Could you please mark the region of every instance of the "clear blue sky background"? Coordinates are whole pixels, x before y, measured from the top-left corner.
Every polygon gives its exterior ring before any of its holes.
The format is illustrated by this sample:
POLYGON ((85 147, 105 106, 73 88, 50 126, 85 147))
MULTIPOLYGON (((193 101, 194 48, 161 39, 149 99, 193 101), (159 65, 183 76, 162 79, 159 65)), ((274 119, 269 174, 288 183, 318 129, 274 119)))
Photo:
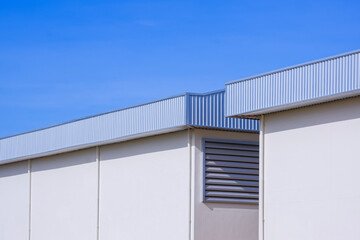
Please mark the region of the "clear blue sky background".
POLYGON ((238 1, 155 1, 106 1, 78 1, 74 0, 44 1, 13 1, 0 2, 0 137, 23 132, 74 119, 125 107, 185 92, 204 92, 224 88, 225 82, 271 70, 349 51, 360 48, 360 1, 238 1))

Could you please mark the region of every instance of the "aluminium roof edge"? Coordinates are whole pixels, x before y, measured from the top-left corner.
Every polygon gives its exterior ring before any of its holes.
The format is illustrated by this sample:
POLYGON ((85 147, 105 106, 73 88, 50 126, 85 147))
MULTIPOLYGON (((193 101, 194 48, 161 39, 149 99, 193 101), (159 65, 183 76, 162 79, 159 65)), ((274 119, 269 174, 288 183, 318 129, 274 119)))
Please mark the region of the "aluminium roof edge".
POLYGON ((75 120, 28 132, 10 136, 0 139, 0 164, 8 162, 61 153, 85 148, 130 140, 147 136, 157 135, 162 133, 175 131, 192 127, 204 127, 214 129, 249 132, 258 132, 258 122, 244 119, 230 118, 226 118, 224 113, 225 107, 225 90, 218 90, 202 94, 186 93, 122 109, 75 120))
POLYGON ((179 126, 175 127, 146 132, 139 134, 130 135, 108 140, 101 141, 92 143, 84 144, 74 146, 66 147, 59 149, 34 154, 19 156, 14 158, 10 158, 5 160, 0 160, 0 165, 31 159, 39 158, 44 157, 75 151, 95 147, 112 144, 119 143, 142 138, 159 135, 184 130, 190 127, 187 126, 179 126))
POLYGON ((245 79, 244 81, 237 81, 230 84, 226 85, 226 98, 227 102, 226 107, 226 116, 252 116, 285 110, 344 98, 353 96, 360 95, 360 50, 350 52, 298 65, 271 72, 245 79))
POLYGON ((315 60, 309 61, 307 62, 294 65, 267 72, 243 78, 231 81, 225 83, 225 85, 229 85, 234 84, 240 82, 248 81, 253 79, 262 77, 276 73, 277 73, 293 69, 309 65, 326 61, 351 55, 355 54, 360 53, 360 49, 355 50, 344 53, 335 55, 328 57, 322 58, 315 60))
POLYGON ((202 93, 185 92, 185 93, 174 95, 164 98, 159 99, 144 103, 130 106, 114 110, 111 110, 106 112, 95 114, 80 118, 63 122, 45 127, 39 128, 32 130, 19 133, 5 136, 4 137, 0 137, 0 140, 17 136, 38 131, 47 129, 79 121, 87 119, 104 115, 116 112, 125 110, 142 106, 158 102, 169 99, 185 96, 205 96, 211 94, 223 92, 225 92, 225 89, 219 89, 221 90, 216 90, 208 92, 202 93))
POLYGON ((4 160, 0 160, 0 165, 8 164, 10 163, 46 157, 76 151, 82 150, 95 147, 99 147, 112 144, 120 143, 139 139, 149 137, 176 132, 188 129, 202 129, 216 131, 228 131, 235 132, 254 133, 258 133, 258 131, 252 130, 231 129, 227 128, 210 127, 206 127, 194 125, 180 125, 182 126, 168 128, 155 131, 151 131, 144 133, 131 135, 104 141, 101 141, 93 143, 67 147, 60 149, 35 154, 20 156, 15 158, 11 158, 4 160))
POLYGON ((160 99, 159 99, 144 103, 133 105, 126 107, 114 110, 107 111, 102 113, 95 114, 84 117, 71 120, 52 125, 45 127, 39 128, 32 130, 19 133, 2 137, 0 137, 0 140, 17 136, 34 132, 44 130, 55 127, 63 125, 80 121, 92 118, 117 112, 129 109, 147 105, 166 100, 179 97, 185 96, 189 93, 185 93, 179 94, 160 99))
POLYGON ((253 119, 260 119, 260 116, 266 114, 279 112, 284 111, 301 108, 314 105, 345 99, 353 97, 356 97, 360 95, 360 90, 357 90, 345 93, 335 94, 319 98, 316 98, 283 105, 274 106, 270 108, 265 108, 259 109, 249 112, 227 116, 228 117, 233 118, 238 117, 236 118, 253 119))

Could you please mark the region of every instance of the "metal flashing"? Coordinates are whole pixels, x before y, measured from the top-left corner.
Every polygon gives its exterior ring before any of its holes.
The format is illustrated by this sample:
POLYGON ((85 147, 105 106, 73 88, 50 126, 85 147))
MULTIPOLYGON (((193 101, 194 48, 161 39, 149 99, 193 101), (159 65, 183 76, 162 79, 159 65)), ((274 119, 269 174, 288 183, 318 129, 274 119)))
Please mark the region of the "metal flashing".
POLYGON ((105 113, 64 123, 49 127, 0 139, 0 164, 55 154, 118 142, 170 132, 182 130, 191 127, 202 127, 216 129, 223 129, 239 131, 249 131, 253 132, 258 131, 258 124, 256 120, 238 119, 226 119, 224 113, 225 89, 203 94, 187 93, 139 105, 105 113))
POLYGON ((353 96, 360 95, 360 50, 356 50, 351 52, 298 65, 263 74, 228 83, 226 86, 226 116, 250 117, 272 112, 310 105, 312 104, 335 100, 353 96))

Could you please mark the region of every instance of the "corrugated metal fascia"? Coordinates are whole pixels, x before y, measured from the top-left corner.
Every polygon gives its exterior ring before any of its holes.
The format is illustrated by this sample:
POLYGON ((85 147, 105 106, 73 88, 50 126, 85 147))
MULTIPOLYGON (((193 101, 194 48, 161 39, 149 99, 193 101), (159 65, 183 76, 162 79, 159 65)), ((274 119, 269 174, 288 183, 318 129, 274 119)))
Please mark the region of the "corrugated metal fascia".
POLYGON ((177 128, 181 126, 186 126, 185 116, 186 114, 186 108, 185 103, 186 95, 179 96, 170 98, 108 113, 47 128, 10 137, 4 138, 0 140, 0 161, 18 158, 24 156, 31 156, 52 151, 96 143, 106 142, 111 139, 116 139, 149 132, 154 132, 164 129, 177 128))
POLYGON ((266 75, 270 75, 276 73, 285 71, 296 68, 314 64, 342 57, 358 53, 360 53, 360 49, 359 49, 357 50, 356 50, 340 54, 333 56, 323 58, 311 61, 304 63, 294 65, 271 71, 255 75, 252 76, 239 79, 228 82, 225 83, 225 85, 235 84, 236 83, 244 81, 252 80, 252 79, 261 77, 266 75))
POLYGON ((42 128, 40 128, 33 130, 16 134, 3 137, 0 137, 0 140, 16 136, 30 133, 55 127, 62 125, 63 125, 76 122, 79 121, 85 120, 90 118, 97 117, 104 115, 109 114, 116 112, 143 106, 146 105, 153 104, 158 102, 163 101, 174 98, 186 96, 185 95, 189 93, 182 93, 184 94, 179 94, 175 95, 165 98, 159 99, 152 101, 123 108, 110 111, 98 114, 96 114, 80 118, 68 121, 53 125, 42 128))
POLYGON ((276 111, 285 105, 284 109, 288 109, 292 107, 302 106, 316 102, 323 102, 360 94, 360 78, 359 74, 360 64, 360 50, 340 55, 280 70, 230 83, 226 85, 227 100, 226 111, 226 116, 249 116, 259 114, 260 110, 267 112, 276 111))
POLYGON ((204 94, 189 94, 186 96, 190 99, 188 101, 187 120, 187 124, 191 126, 224 129, 232 130, 249 131, 259 131, 259 124, 257 120, 253 120, 236 118, 225 118, 225 89, 216 91, 204 94))
POLYGON ((102 114, 97 115, 37 130, 0 139, 0 164, 17 160, 23 160, 29 158, 44 156, 67 151, 117 142, 123 141, 131 139, 184 129, 188 127, 196 127, 213 128, 229 130, 258 132, 258 122, 254 120, 240 119, 236 118, 232 119, 225 118, 224 111, 225 90, 219 90, 203 94, 187 93, 173 97, 102 114))
MULTIPOLYGON (((128 141, 141 138, 158 135, 168 133, 184 130, 188 128, 187 126, 181 125, 183 126, 169 128, 161 129, 155 131, 143 132, 143 133, 119 137, 121 138, 110 139, 103 141, 71 146, 59 149, 50 150, 50 151, 16 157, 3 160, 0 160, 0 165, 29 159, 38 158, 51 155, 59 154, 67 152, 79 150, 93 147, 98 146, 128 141)), ((1 143, 0 145, 0 153, 1 151, 1 143)))

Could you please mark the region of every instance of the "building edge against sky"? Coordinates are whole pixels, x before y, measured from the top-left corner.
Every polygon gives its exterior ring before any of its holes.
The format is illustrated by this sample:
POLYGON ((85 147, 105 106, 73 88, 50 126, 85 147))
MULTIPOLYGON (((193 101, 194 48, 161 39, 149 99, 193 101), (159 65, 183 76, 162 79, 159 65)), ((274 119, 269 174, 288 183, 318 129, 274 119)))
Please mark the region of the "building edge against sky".
POLYGON ((226 118, 224 113, 225 101, 225 90, 220 90, 204 94, 187 93, 180 95, 144 104, 86 118, 26 133, 0 139, 0 164, 49 155, 96 146, 139 138, 149 136, 182 130, 192 127, 210 128, 217 129, 227 129, 241 131, 258 131, 258 122, 254 120, 226 118))
POLYGON ((358 186, 360 179, 358 172, 360 166, 358 148, 359 144, 360 120, 360 50, 355 51, 267 73, 226 84, 226 115, 230 116, 260 119, 260 188, 259 211, 259 239, 274 240, 327 239, 331 240, 346 239, 358 239, 360 231, 357 225, 360 214, 360 192, 358 186))
POLYGON ((279 111, 321 103, 353 96, 360 95, 360 50, 354 51, 290 67, 227 83, 226 84, 226 116, 250 117, 253 118, 259 115, 279 111))
MULTIPOLYGON (((77 137, 97 137, 102 140, 106 139, 112 131, 107 131, 105 135, 101 135, 105 124, 109 124, 110 129, 124 120, 135 125, 141 121, 142 125, 132 130, 136 133, 150 129, 148 132, 118 139, 114 142, 104 141, 73 148, 69 147, 40 154, 29 151, 27 157, 9 159, 10 163, 0 165, 0 192, 5 193, 0 199, 0 224, 4 230, 0 232, 0 239, 60 240, 64 239, 75 240, 81 239, 92 240, 132 239, 136 240, 151 239, 168 240, 199 239, 210 240, 225 239, 256 240, 258 233, 258 170, 258 120, 224 119, 224 91, 218 91, 207 94, 187 94, 124 110, 130 111, 126 117, 119 111, 93 117, 108 117, 88 124, 85 119, 40 130, 40 136, 33 136, 39 132, 30 132, 26 144, 36 140, 45 132, 45 137, 40 146, 48 147, 59 146, 46 143, 59 137, 58 144, 68 143, 66 137, 86 132, 82 127, 98 131, 91 134, 84 134, 77 137), (218 179, 228 170, 231 165, 231 179, 218 179), (247 175, 237 174, 245 171, 249 171, 242 166, 254 168, 247 175), (63 128, 52 133, 53 128, 62 127, 72 125, 68 130, 63 128), (204 138, 209 140, 209 148, 203 143, 204 138), (205 157, 210 157, 210 161, 203 165, 205 157), (205 192, 203 187, 212 188, 205 192), (233 156, 234 152, 241 156, 233 156), (241 181, 245 178, 251 181, 241 181), (205 195, 210 197, 205 201, 205 195), (226 197, 226 203, 222 197, 226 197)), ((15 147, 15 154, 21 153, 21 138, 15 147)), ((17 139, 23 135, 17 135, 9 138, 17 139)), ((119 130, 116 134, 124 133, 119 130)))
MULTIPOLYGON (((134 190, 139 187, 159 201, 164 191, 174 197, 173 201, 181 205, 184 211, 175 212, 174 221, 190 218, 191 224, 185 226, 183 221, 179 222, 183 230, 178 235, 191 239, 265 239, 269 240, 306 239, 356 239, 360 232, 355 225, 360 215, 360 210, 356 203, 360 201, 360 194, 356 185, 360 180, 356 171, 360 167, 357 150, 360 121, 360 50, 295 66, 226 84, 226 90, 212 92, 207 94, 186 94, 32 132, 0 139, 0 156, 2 175, 9 176, 13 172, 19 179, 7 182, 9 178, 4 178, 4 190, 16 189, 17 181, 24 181, 21 192, 13 192, 14 197, 30 195, 32 200, 38 199, 34 208, 39 228, 47 213, 40 209, 46 205, 40 201, 49 191, 48 183, 59 184, 61 194, 52 203, 62 204, 70 199, 62 198, 72 192, 81 191, 84 201, 88 195, 100 194, 107 189, 107 193, 127 205, 121 194, 129 194, 143 199, 148 196, 134 190), (260 188, 259 219, 257 219, 257 205, 216 203, 204 203, 205 164, 205 156, 213 150, 205 148, 203 139, 226 139, 227 147, 244 149, 247 141, 260 142, 260 188), (158 186, 155 192, 147 192, 144 183, 136 178, 138 170, 145 176, 153 170, 155 175, 174 180, 173 184, 180 186, 179 191, 173 191, 170 185, 161 187, 163 179, 155 177, 151 179, 153 186, 158 186), (112 195, 119 190, 110 184, 102 187, 99 175, 110 179, 120 177, 116 182, 130 183, 121 187, 127 190, 119 195, 112 195), (90 184, 81 181, 70 190, 66 188, 81 175, 85 179, 91 175, 94 183, 90 184), (84 156, 75 159, 76 164, 67 159, 72 154, 84 156), (177 174, 166 175, 162 168, 168 172, 178 168, 177 174), (103 175, 99 169, 105 169, 109 163, 108 173, 103 175), (61 183, 64 176, 69 176, 69 182, 61 183), (133 169, 126 173, 125 167, 133 169), (102 155, 101 148, 108 152, 102 155), (236 232, 232 226, 239 226, 236 232), (125 171, 120 176, 117 171, 125 171), (185 187, 183 179, 188 179, 185 187), (4 164, 16 161, 20 163, 4 164), (69 164, 69 168, 61 168, 69 164), (259 120, 241 118, 254 118, 259 120)), ((99 222, 99 206, 94 199, 89 208, 93 209, 92 221, 83 226, 84 233, 91 228, 91 237, 102 233, 100 239, 110 239, 114 237, 129 237, 120 232, 105 233, 93 232, 99 222)), ((109 196, 107 206, 113 206, 119 213, 124 209, 115 205, 109 196)), ((126 223, 125 219, 114 215, 113 224, 126 223)), ((19 211, 27 211, 28 203, 26 199, 19 206, 19 211)), ((223 154, 222 143, 210 143, 219 149, 214 152, 223 154)), ((45 239, 49 236, 40 232, 34 232, 36 239, 45 239)), ((2 205, 11 204, 13 197, 9 196, 2 205)), ((255 161, 256 152, 246 151, 254 155, 246 161, 255 161)), ((146 229, 156 235, 161 229, 146 229)), ((170 234, 165 231, 161 235, 165 240, 170 234)), ((229 174, 225 177, 235 177, 239 175, 229 174)), ((74 207, 82 205, 80 201, 75 203, 74 207)), ((171 209, 169 202, 162 202, 171 209)), ((130 210, 127 215, 130 219, 132 215, 130 210)), ((129 230, 136 225, 128 225, 129 230)), ((62 213, 53 213, 63 217, 62 213)), ((170 224, 169 229, 175 226, 170 224)))
POLYGON ((360 91, 360 66, 360 50, 347 53, 310 62, 247 78, 232 82, 226 83, 226 89, 203 94, 188 93, 148 103, 90 117, 30 132, 7 137, 0 139, 0 164, 24 159, 32 157, 36 157, 99 145, 122 141, 194 127, 202 127, 251 131, 259 131, 259 123, 255 120, 241 119, 232 117, 257 118, 261 114, 284 110, 359 95, 360 91))
POLYGON ((224 118, 225 91, 221 90, 203 94, 195 94, 189 93, 153 102, 6 138, 0 139, 0 192, 7 193, 0 198, 0 224, 5 230, 0 232, 0 239, 61 240, 65 238, 70 240, 89 239, 97 240, 128 239, 140 240, 149 238, 162 240, 173 239, 199 239, 216 240, 220 238, 228 239, 255 240, 258 234, 258 120, 224 118), (212 139, 210 153, 205 146, 203 138, 212 139), (219 179, 225 173, 230 171, 231 175, 229 179, 219 179), (204 157, 216 158, 203 165, 204 157), (245 171, 251 173, 246 175, 238 174, 245 171), (231 156, 235 152, 241 156, 231 156), (251 166, 252 170, 242 169, 251 166), (202 191, 205 186, 209 191, 202 191))

